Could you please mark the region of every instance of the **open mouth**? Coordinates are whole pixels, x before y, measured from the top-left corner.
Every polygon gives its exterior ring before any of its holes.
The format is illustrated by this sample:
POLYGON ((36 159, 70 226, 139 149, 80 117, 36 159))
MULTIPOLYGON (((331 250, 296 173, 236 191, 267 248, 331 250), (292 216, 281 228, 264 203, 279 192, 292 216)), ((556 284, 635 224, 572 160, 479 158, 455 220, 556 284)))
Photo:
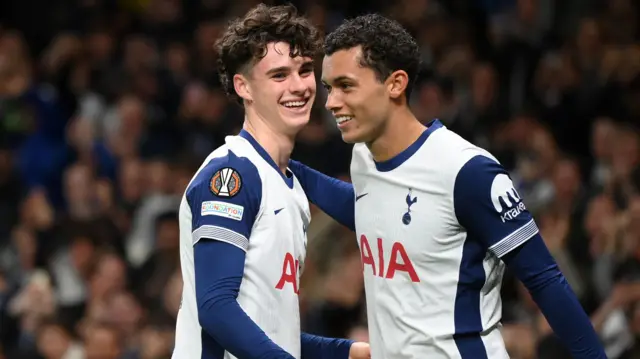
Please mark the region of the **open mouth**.
POLYGON ((340 127, 346 125, 346 123, 347 123, 353 119, 353 117, 352 116, 344 115, 338 115, 340 116, 335 116, 337 125, 340 127))
POLYGON ((280 104, 287 108, 290 109, 294 110, 304 108, 309 101, 308 97, 307 99, 300 100, 294 101, 289 101, 283 102, 280 104))

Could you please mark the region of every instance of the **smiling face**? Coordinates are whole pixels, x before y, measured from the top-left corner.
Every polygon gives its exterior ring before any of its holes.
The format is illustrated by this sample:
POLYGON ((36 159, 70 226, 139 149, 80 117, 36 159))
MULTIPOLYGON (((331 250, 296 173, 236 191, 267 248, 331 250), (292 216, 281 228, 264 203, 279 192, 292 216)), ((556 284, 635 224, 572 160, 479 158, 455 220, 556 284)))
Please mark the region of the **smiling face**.
POLYGON ((334 114, 338 127, 342 134, 343 140, 348 143, 357 143, 362 142, 371 143, 383 132, 391 110, 391 101, 387 89, 387 85, 378 79, 374 70, 370 68, 362 66, 360 60, 362 53, 360 46, 344 50, 340 50, 324 58, 322 77, 323 84, 328 91, 327 100, 325 107, 334 114))
POLYGON ((312 58, 299 56, 291 57, 289 44, 282 42, 267 44, 266 55, 253 65, 250 70, 234 76, 234 83, 235 91, 244 101, 247 112, 255 115, 262 119, 278 132, 290 134, 295 134, 308 123, 316 91, 316 84, 312 58))

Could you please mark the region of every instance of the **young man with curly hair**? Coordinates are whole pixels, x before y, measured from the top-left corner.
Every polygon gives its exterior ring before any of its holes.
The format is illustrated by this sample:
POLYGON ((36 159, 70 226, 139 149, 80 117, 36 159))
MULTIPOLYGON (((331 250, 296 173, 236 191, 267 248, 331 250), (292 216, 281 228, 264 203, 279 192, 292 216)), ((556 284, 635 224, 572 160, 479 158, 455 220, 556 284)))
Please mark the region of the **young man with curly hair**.
POLYGON ((322 79, 328 94, 326 108, 332 112, 345 141, 354 144, 350 173, 354 185, 331 178, 293 161, 290 165, 312 202, 357 234, 365 280, 369 331, 373 359, 394 359, 509 358, 500 332, 501 309, 500 288, 505 265, 524 283, 557 335, 571 351, 574 358, 606 358, 605 354, 586 314, 548 251, 533 219, 514 187, 508 173, 490 153, 466 141, 436 120, 425 126, 415 117, 407 104, 419 66, 420 53, 416 41, 396 22, 378 15, 366 15, 345 22, 325 39, 322 79))
POLYGON ((193 178, 185 192, 180 208, 181 267, 184 285, 181 307, 178 313, 174 359, 216 358, 266 359, 271 358, 331 359, 338 358, 365 359, 369 357, 368 344, 348 340, 318 337, 300 332, 299 281, 306 255, 306 230, 310 220, 308 201, 299 183, 287 168, 296 135, 308 121, 316 92, 313 59, 320 49, 320 34, 306 19, 297 15, 294 7, 258 5, 243 17, 232 22, 217 43, 221 82, 228 94, 244 107, 245 113, 244 125, 240 135, 226 137, 226 143, 210 154, 193 178))

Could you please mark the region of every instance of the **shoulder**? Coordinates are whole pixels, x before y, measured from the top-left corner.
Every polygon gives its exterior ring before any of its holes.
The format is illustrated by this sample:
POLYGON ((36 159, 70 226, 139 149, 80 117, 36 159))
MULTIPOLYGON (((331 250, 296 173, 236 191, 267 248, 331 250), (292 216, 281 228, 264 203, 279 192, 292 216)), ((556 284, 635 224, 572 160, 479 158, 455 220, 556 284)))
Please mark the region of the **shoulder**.
POLYGON ((196 174, 186 190, 186 196, 189 198, 198 192, 205 191, 210 192, 217 197, 224 198, 232 198, 244 192, 252 192, 261 191, 262 181, 259 171, 255 164, 247 157, 240 156, 231 148, 223 146, 210 155, 196 174))
POLYGON ((508 173, 498 161, 493 156, 483 153, 476 153, 464 162, 457 172, 455 180, 455 187, 454 192, 458 193, 464 190, 478 193, 480 189, 485 190, 485 194, 489 194, 493 197, 508 191, 514 187, 511 179, 508 173))
POLYGON ((429 161, 434 161, 438 163, 437 167, 440 174, 452 190, 455 186, 456 182, 467 173, 482 169, 489 163, 501 166, 496 158, 489 152, 475 145, 464 139, 456 133, 445 128, 441 129, 433 133, 428 142, 429 146, 428 151, 424 152, 429 156, 429 161))
POLYGON ((480 207, 484 210, 494 213, 502 214, 509 209, 522 206, 520 197, 508 172, 495 157, 485 150, 478 149, 474 151, 470 151, 460 163, 454 180, 453 195, 456 211, 480 207))

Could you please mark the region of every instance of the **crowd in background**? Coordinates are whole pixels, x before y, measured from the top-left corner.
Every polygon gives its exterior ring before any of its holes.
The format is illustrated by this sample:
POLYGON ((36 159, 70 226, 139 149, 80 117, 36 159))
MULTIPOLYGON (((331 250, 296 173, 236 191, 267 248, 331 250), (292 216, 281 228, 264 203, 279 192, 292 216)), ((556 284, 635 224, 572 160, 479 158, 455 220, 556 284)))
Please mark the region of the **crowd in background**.
MULTIPOLYGON (((254 0, 100 0, 54 1, 17 0, 0 2, 0 359, 170 359, 175 321, 182 288, 179 266, 177 207, 187 183, 203 159, 229 135, 239 132, 243 119, 242 109, 227 100, 217 81, 213 43, 227 21, 256 4, 254 0)), ((631 0, 405 0, 389 1, 292 1, 327 33, 347 18, 376 10, 399 21, 413 33, 421 46, 424 66, 410 103, 421 120, 441 119, 450 129, 495 154, 510 172, 518 190, 535 217, 546 242, 600 334, 610 359, 640 359, 640 4, 631 0)), ((304 330, 321 335, 367 339, 360 254, 353 234, 315 209, 309 235, 310 248, 300 296, 304 330)), ((513 359, 569 358, 522 285, 507 273, 503 287, 504 338, 513 359)), ((351 147, 343 143, 330 115, 322 107, 325 95, 320 91, 310 124, 301 132, 292 157, 330 175, 347 179, 351 147)))

